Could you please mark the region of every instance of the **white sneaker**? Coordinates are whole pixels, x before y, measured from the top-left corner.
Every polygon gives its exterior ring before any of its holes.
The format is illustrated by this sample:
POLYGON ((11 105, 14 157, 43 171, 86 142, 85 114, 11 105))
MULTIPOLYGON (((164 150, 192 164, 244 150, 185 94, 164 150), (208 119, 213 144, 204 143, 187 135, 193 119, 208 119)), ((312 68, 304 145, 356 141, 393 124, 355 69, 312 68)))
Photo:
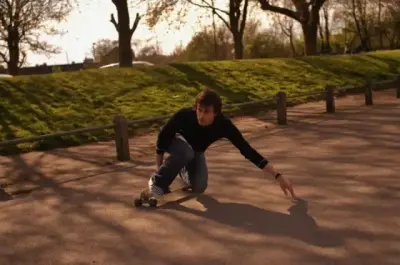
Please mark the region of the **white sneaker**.
POLYGON ((155 198, 157 199, 161 198, 164 194, 163 190, 159 187, 155 185, 154 186, 153 177, 155 176, 151 176, 148 182, 148 190, 150 194, 149 193, 149 197, 155 198))

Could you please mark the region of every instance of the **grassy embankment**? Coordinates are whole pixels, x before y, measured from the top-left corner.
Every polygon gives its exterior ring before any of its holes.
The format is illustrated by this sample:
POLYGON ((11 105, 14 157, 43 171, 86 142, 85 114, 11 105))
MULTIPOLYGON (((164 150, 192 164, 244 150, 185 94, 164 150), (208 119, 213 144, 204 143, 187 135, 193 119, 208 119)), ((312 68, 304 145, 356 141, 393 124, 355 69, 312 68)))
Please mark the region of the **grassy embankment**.
MULTIPOLYGON (((321 90, 328 84, 339 86, 363 84, 369 75, 380 81, 391 78, 400 70, 400 51, 389 51, 347 56, 327 56, 292 59, 264 59, 236 61, 186 63, 152 68, 87 70, 78 72, 31 76, 21 76, 9 79, 0 79, 0 141, 23 137, 33 136, 91 126, 110 124, 114 114, 123 114, 129 119, 168 114, 183 106, 192 104, 194 97, 204 85, 212 87, 220 92, 225 103, 236 103, 262 99, 273 96, 281 89, 289 94, 321 90)), ((113 131, 106 131, 99 134, 93 134, 49 139, 44 141, 0 148, 0 153, 7 154, 23 151, 38 150, 85 143, 102 139, 113 131)))

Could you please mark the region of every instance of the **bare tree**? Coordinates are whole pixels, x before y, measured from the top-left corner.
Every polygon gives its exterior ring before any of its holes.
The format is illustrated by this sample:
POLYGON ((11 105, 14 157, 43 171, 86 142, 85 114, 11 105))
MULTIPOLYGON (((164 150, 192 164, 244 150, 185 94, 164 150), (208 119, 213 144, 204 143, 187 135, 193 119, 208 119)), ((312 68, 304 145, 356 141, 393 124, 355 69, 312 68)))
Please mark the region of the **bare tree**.
POLYGON ((106 39, 101 39, 94 43, 93 42, 93 46, 92 53, 93 57, 96 62, 100 62, 102 57, 106 55, 111 52, 114 48, 118 47, 118 41, 114 40, 106 39))
POLYGON ((128 0, 112 0, 117 10, 118 23, 112 13, 110 22, 114 25, 118 33, 119 39, 118 38, 119 48, 119 61, 120 67, 132 67, 133 54, 131 44, 132 37, 137 28, 141 18, 141 17, 137 12, 134 22, 131 28, 130 21, 130 17, 129 13, 128 0))
MULTIPOLYGON (((250 0, 231 0, 227 1, 228 6, 228 10, 215 7, 214 1, 210 0, 152 0, 146 1, 149 5, 149 12, 150 17, 149 19, 150 25, 155 25, 159 20, 161 16, 169 14, 177 9, 179 5, 190 5, 211 10, 215 16, 216 16, 224 23, 231 33, 233 38, 235 51, 235 59, 242 59, 244 47, 243 42, 243 38, 248 12, 249 4, 250 0)), ((186 15, 186 12, 178 11, 176 12, 182 16, 176 19, 180 20, 186 15)))
POLYGON ((257 0, 260 4, 262 10, 268 11, 281 14, 291 18, 297 21, 301 24, 304 37, 305 47, 305 55, 313 55, 317 53, 317 39, 318 29, 320 18, 319 12, 326 0, 313 0, 309 1, 305 0, 291 0, 295 10, 283 7, 273 4, 271 0, 257 0))
MULTIPOLYGON (((294 28, 294 24, 295 20, 287 16, 283 15, 279 13, 275 13, 273 17, 274 23, 278 25, 284 36, 288 38, 292 55, 294 58, 296 55, 296 50, 294 42, 295 35, 294 28)), ((283 3, 283 7, 286 8, 293 8, 293 3, 289 0, 284 0, 283 3)))
POLYGON ((51 22, 60 22, 65 19, 73 8, 72 1, 66 0, 0 0, 0 63, 6 63, 8 68, 8 72, 13 75, 17 75, 19 69, 25 62, 27 58, 27 51, 49 55, 61 51, 40 38, 43 34, 52 35, 62 33, 51 26, 51 22))
POLYGON ((330 16, 329 12, 331 11, 331 4, 332 0, 327 0, 321 10, 320 16, 322 16, 322 19, 320 19, 319 28, 320 37, 321 41, 321 52, 324 53, 330 53, 331 51, 331 45, 330 40, 331 36, 330 23, 330 16))
POLYGON ((359 51, 369 51, 372 47, 371 43, 371 39, 373 35, 373 31, 375 22, 374 19, 374 15, 376 11, 374 7, 372 2, 368 0, 337 0, 341 6, 345 21, 349 21, 349 29, 353 30, 357 35, 360 42, 360 46, 356 49, 359 51))

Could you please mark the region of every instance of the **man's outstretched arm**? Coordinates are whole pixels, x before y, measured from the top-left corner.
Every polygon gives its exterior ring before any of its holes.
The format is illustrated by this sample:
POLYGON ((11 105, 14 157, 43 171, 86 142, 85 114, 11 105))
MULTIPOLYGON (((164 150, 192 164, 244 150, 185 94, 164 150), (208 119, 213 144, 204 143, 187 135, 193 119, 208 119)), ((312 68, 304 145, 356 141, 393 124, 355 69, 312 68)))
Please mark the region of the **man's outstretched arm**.
POLYGON ((287 196, 287 189, 291 194, 294 199, 296 197, 293 190, 292 185, 285 180, 281 173, 276 170, 266 158, 265 158, 254 149, 250 145, 244 138, 239 129, 231 122, 233 121, 228 120, 226 131, 227 137, 231 142, 240 152, 243 156, 265 172, 269 174, 279 181, 282 190, 287 196))
POLYGON ((225 129, 226 137, 240 152, 244 157, 250 161, 256 166, 261 169, 265 168, 269 165, 269 161, 260 154, 253 148, 250 145, 244 138, 239 129, 235 126, 231 120, 227 120, 225 129))

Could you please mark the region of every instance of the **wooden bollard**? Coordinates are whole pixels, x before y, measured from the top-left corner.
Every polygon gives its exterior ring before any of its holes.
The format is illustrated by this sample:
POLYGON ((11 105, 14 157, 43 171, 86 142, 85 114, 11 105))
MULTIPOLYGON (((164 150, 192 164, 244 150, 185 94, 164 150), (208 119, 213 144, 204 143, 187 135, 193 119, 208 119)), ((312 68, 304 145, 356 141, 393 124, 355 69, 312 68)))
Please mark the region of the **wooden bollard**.
POLYGON ((282 91, 281 91, 277 93, 277 121, 278 125, 286 125, 287 123, 287 114, 286 97, 286 93, 282 91))
POLYGON ((396 89, 396 98, 400 98, 400 75, 397 76, 396 89))
POLYGON ((374 84, 372 80, 368 80, 365 87, 365 104, 368 105, 373 105, 373 86, 374 84))
POLYGON ((118 115, 113 118, 115 136, 115 140, 117 156, 118 161, 129 161, 130 159, 129 141, 128 132, 128 125, 127 120, 124 116, 120 115, 118 115))
POLYGON ((327 87, 326 85, 325 92, 326 108, 326 112, 329 113, 335 113, 335 104, 334 91, 334 87, 329 85, 327 87))

